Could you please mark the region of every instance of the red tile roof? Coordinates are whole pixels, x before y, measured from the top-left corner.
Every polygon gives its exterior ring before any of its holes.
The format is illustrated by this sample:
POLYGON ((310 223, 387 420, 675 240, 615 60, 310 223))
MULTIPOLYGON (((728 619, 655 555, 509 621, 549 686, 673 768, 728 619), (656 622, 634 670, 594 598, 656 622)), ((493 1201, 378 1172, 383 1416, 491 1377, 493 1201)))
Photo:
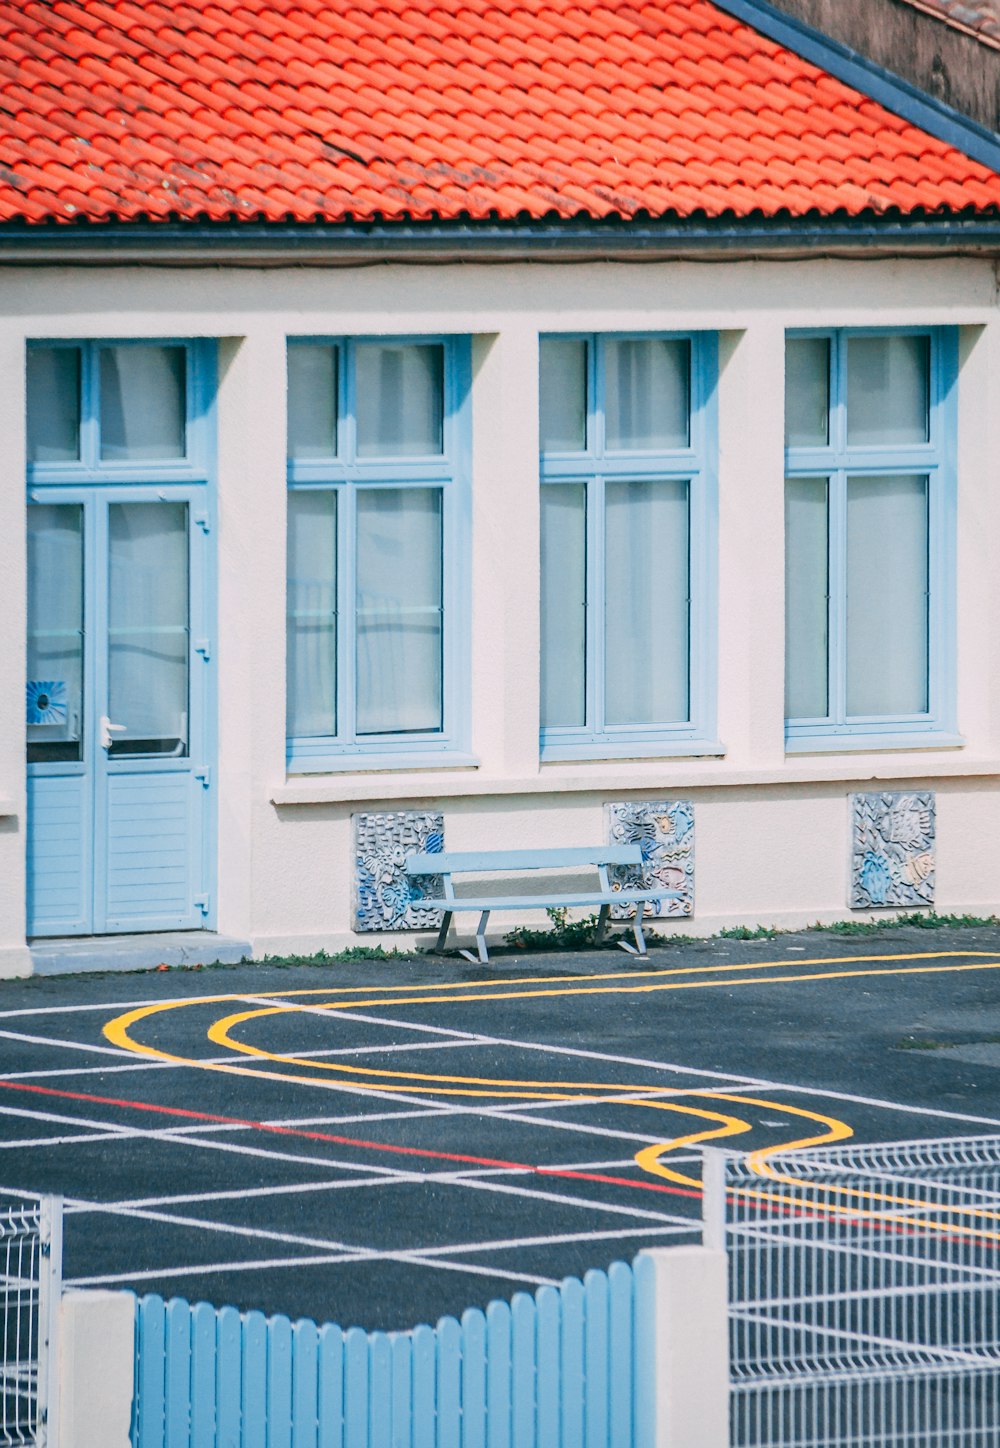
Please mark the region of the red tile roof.
POLYGON ((337 0, 0 0, 0 221, 180 219, 343 220, 570 216, 703 215, 983 209, 1000 205, 1000 176, 900 118, 703 0, 337 0))

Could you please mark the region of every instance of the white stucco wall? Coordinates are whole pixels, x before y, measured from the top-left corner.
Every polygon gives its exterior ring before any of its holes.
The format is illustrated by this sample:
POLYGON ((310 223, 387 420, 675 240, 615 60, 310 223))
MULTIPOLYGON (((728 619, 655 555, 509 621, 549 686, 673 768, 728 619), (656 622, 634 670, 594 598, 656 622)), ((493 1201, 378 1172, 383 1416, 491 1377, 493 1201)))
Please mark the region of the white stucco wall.
POLYGON ((23 348, 28 337, 220 337, 219 430, 219 930, 253 939, 257 953, 328 948, 350 942, 351 812, 371 807, 444 809, 449 848, 589 844, 602 839, 605 800, 667 796, 693 798, 697 817, 696 919, 677 928, 705 933, 731 922, 791 925, 847 916, 847 795, 854 789, 928 786, 938 791, 938 910, 989 913, 1000 909, 1000 596, 993 540, 1000 536, 1000 494, 995 477, 1000 428, 1000 320, 991 260, 483 265, 295 269, 7 268, 0 293, 0 477, 0 591, 5 607, 0 667, 0 973, 24 969, 24 499, 23 348), (460 768, 286 778, 284 760, 285 336, 443 332, 473 335, 473 465, 471 747, 478 764, 460 768), (720 332, 718 758, 538 764, 537 338, 540 332, 693 329, 720 332), (783 740, 783 346, 786 326, 960 325, 961 339, 957 602, 957 715, 964 746, 938 750, 785 756, 783 740))

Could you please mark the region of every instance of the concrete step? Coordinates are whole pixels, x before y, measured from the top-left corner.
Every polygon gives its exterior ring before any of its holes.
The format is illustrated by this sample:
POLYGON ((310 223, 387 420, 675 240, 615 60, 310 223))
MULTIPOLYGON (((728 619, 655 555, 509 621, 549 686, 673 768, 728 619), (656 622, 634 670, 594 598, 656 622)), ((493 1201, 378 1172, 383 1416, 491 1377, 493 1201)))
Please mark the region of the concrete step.
POLYGON ((194 931, 145 934, 42 939, 29 942, 34 974, 51 975, 96 971, 132 971, 153 969, 162 964, 173 966, 217 963, 236 963, 251 956, 250 942, 207 931, 194 931))

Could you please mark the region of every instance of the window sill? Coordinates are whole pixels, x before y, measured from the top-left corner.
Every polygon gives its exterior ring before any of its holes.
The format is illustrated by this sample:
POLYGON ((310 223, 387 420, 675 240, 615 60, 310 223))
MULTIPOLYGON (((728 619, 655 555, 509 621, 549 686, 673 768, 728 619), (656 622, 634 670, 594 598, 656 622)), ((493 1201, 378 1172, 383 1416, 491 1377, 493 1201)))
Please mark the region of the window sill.
POLYGON ((818 754, 822 755, 865 752, 869 753, 938 750, 955 750, 965 747, 967 741, 959 734, 933 730, 908 732, 900 730, 894 732, 797 735, 787 737, 785 743, 786 755, 818 754))
POLYGON ((620 761, 683 758, 699 758, 720 759, 726 757, 725 745, 717 740, 687 738, 629 742, 596 741, 559 743, 555 742, 541 744, 540 761, 543 766, 558 762, 583 762, 620 761))
POLYGON ((342 755, 289 760, 287 767, 289 787, 294 787, 294 781, 344 774, 359 775, 387 773, 399 775, 415 770, 475 770, 481 763, 476 755, 447 751, 415 753, 355 753, 342 755))
POLYGON ((18 812, 13 800, 9 797, 4 796, 0 796, 0 818, 8 818, 16 816, 18 812))

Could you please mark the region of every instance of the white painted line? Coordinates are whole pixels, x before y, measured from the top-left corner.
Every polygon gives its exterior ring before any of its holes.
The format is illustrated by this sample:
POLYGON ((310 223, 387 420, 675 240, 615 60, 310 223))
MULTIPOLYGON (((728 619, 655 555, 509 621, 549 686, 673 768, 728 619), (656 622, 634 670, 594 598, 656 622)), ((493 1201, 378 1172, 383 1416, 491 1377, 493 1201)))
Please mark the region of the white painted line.
POLYGON ((120 1133, 102 1130, 98 1132, 82 1132, 70 1135, 55 1135, 47 1137, 4 1141, 0 1142, 0 1150, 16 1150, 30 1148, 34 1150, 55 1146, 74 1145, 84 1143, 105 1142, 111 1140, 121 1139, 120 1133))
POLYGON ((118 1058, 128 1057, 134 1054, 125 1049, 89 1043, 81 1043, 56 1037, 47 1037, 7 1030, 0 1028, 0 1038, 11 1040, 23 1043, 90 1053, 114 1056, 118 1058))
POLYGON ((626 1229, 513 1238, 504 1240, 469 1243, 420 1249, 420 1256, 427 1257, 456 1253, 485 1253, 541 1246, 550 1246, 592 1241, 617 1240, 660 1235, 671 1236, 700 1233, 702 1223, 697 1219, 692 1217, 685 1226, 637 1227, 633 1229, 626 1229))
POLYGON ((168 1281, 179 1278, 210 1274, 258 1271, 343 1263, 353 1259, 354 1254, 322 1254, 313 1256, 279 1258, 245 1261, 230 1261, 209 1263, 199 1266, 170 1267, 150 1269, 123 1274, 112 1274, 66 1279, 63 1285, 70 1288, 83 1288, 137 1283, 144 1281, 168 1281))
MULTIPOLYGON (((133 1052, 90 1045, 51 1040, 44 1037, 13 1036, 13 1033, 0 1030, 0 1037, 6 1036, 26 1041, 36 1040, 41 1044, 67 1045, 79 1050, 106 1052, 130 1058, 126 1063, 112 1066, 73 1067, 16 1072, 0 1073, 0 1080, 10 1082, 55 1077, 67 1077, 71 1078, 132 1072, 192 1069, 191 1063, 140 1058, 136 1058, 133 1052)), ((464 1041, 443 1041, 350 1048, 328 1048, 296 1052, 296 1059, 313 1059, 386 1053, 452 1049, 471 1045, 464 1041)), ((196 1059, 194 1064, 199 1068, 209 1065, 233 1064, 234 1056, 231 1052, 223 1056, 196 1059)), ((260 1074, 267 1074, 265 1063, 261 1063, 260 1074)))
MULTIPOLYGON (((450 1180, 455 1186, 503 1195, 511 1195, 594 1211, 665 1223, 682 1223, 696 1220, 675 1214, 660 1212, 563 1193, 551 1192, 521 1186, 506 1182, 482 1181, 457 1174, 450 1180)), ((445 1180, 440 1175, 431 1179, 436 1185, 445 1180)))
POLYGON ((299 1183, 266 1187, 244 1188, 235 1190, 184 1194, 103 1202, 88 1203, 85 1208, 66 1207, 67 1213, 80 1210, 127 1213, 136 1209, 230 1200, 251 1201, 273 1196, 325 1192, 369 1186, 393 1185, 397 1182, 424 1180, 420 1174, 412 1173, 388 1179, 383 1175, 352 1178, 345 1180, 299 1183))
POLYGON ((285 1269, 328 1264, 351 1264, 359 1262, 393 1262, 501 1280, 525 1283, 531 1286, 559 1286, 558 1280, 540 1274, 534 1275, 486 1267, 479 1264, 459 1263, 415 1257, 404 1253, 380 1254, 374 1257, 351 1253, 342 1255, 326 1255, 245 1262, 241 1261, 207 1264, 203 1266, 154 1269, 127 1274, 119 1274, 70 1279, 65 1282, 64 1286, 78 1288, 137 1283, 141 1281, 169 1281, 175 1278, 197 1276, 209 1273, 228 1273, 285 1269))
POLYGON ((137 1272, 69 1279, 64 1283, 67 1287, 82 1288, 148 1281, 169 1281, 174 1278, 222 1273, 279 1270, 319 1265, 396 1262, 507 1280, 557 1286, 559 1280, 540 1275, 511 1272, 496 1267, 442 1260, 448 1254, 460 1251, 479 1253, 531 1246, 564 1245, 582 1241, 615 1240, 665 1235, 679 1235, 683 1229, 671 1227, 640 1228, 634 1230, 558 1235, 465 1245, 454 1245, 422 1248, 414 1252, 387 1253, 345 1252, 302 1257, 288 1257, 246 1261, 239 1260, 201 1265, 147 1269, 137 1272))

